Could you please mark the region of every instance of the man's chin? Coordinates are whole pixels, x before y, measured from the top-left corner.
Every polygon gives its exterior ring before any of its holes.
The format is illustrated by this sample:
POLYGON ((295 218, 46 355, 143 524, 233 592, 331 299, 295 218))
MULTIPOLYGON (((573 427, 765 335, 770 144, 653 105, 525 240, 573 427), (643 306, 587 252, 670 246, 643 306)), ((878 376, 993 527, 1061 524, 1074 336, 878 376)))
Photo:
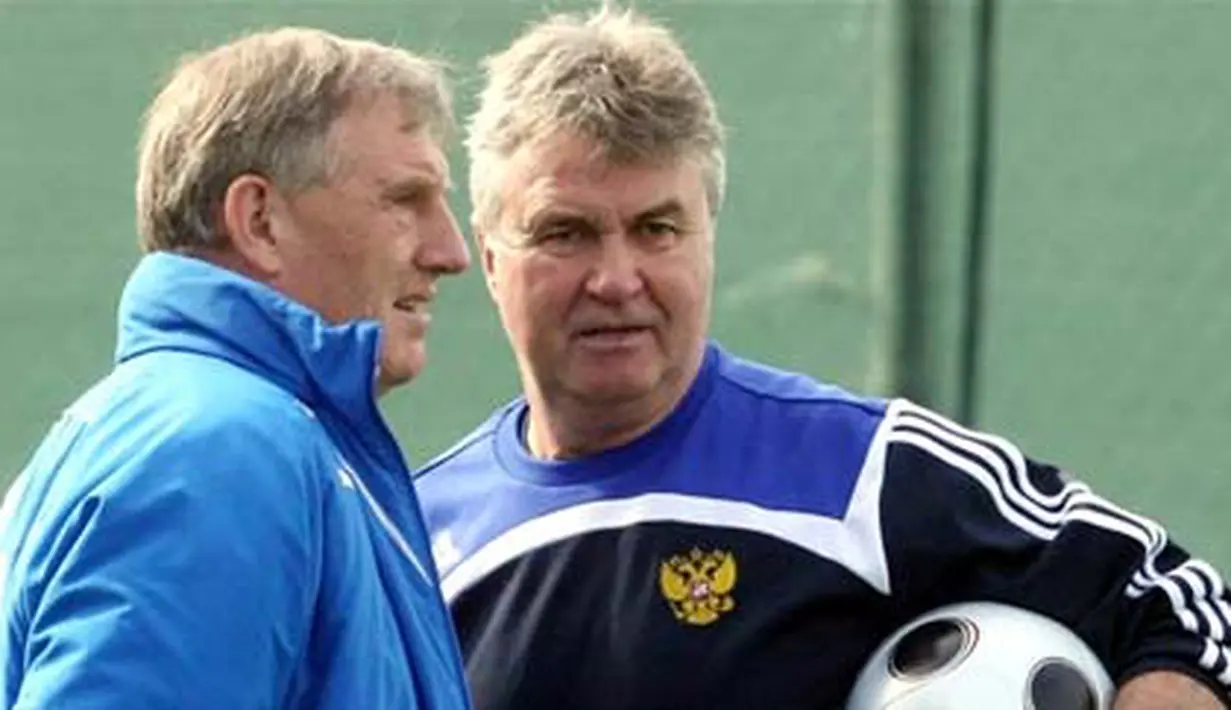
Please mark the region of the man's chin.
POLYGON ((378 395, 383 395, 394 389, 408 384, 421 373, 427 362, 426 352, 419 348, 415 348, 412 352, 401 353, 397 356, 382 356, 378 379, 378 395))
POLYGON ((610 375, 600 379, 582 380, 575 383, 572 389, 578 398, 597 405, 614 406, 635 402, 652 394, 655 384, 643 375, 636 377, 615 377, 610 375))

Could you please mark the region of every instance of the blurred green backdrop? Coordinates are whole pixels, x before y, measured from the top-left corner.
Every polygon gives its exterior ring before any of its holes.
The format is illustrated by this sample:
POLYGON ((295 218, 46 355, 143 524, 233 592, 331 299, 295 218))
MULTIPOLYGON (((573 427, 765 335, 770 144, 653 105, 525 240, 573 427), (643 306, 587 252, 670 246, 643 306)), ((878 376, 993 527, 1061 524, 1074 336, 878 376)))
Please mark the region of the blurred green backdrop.
MULTIPOLYGON (((742 353, 864 391, 907 394, 957 417, 1015 438, 1034 456, 1064 464, 1115 500, 1164 521, 1180 539, 1226 569, 1231 568, 1231 539, 1219 517, 1231 504, 1231 381, 1219 368, 1231 340, 1231 305, 1219 282, 1230 268, 1231 96, 1224 72, 1231 63, 1231 0, 695 0, 636 4, 673 25, 706 72, 730 129, 730 201, 721 219, 714 332, 742 353)), ((485 0, 257 2, 0 1, 0 319, 6 380, 0 400, 0 471, 15 474, 57 412, 109 367, 117 292, 137 257, 132 212, 134 149, 140 113, 177 57, 259 27, 300 23, 395 42, 450 57, 459 68, 457 92, 462 114, 471 107, 475 60, 549 9, 587 8, 594 3, 485 0)), ((387 412, 416 462, 451 443, 515 391, 514 369, 476 271, 443 286, 432 337, 432 365, 411 390, 390 397, 387 412)), ((457 181, 466 184, 461 152, 455 151, 457 181)))

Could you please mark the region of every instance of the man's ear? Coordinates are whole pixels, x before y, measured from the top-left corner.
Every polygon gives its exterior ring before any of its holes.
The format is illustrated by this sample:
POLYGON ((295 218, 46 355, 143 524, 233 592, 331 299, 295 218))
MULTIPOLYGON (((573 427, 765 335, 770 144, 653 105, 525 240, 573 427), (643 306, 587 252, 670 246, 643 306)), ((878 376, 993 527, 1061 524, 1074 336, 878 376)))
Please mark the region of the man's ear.
POLYGON ((496 266, 496 257, 487 233, 484 228, 477 224, 472 222, 472 229, 476 245, 476 250, 479 255, 485 282, 490 295, 494 297, 497 277, 496 266))
POLYGON ((282 265, 275 238, 274 221, 282 207, 281 197, 268 178, 253 174, 244 174, 234 179, 226 190, 221 207, 222 224, 232 249, 258 277, 271 278, 279 274, 282 265))

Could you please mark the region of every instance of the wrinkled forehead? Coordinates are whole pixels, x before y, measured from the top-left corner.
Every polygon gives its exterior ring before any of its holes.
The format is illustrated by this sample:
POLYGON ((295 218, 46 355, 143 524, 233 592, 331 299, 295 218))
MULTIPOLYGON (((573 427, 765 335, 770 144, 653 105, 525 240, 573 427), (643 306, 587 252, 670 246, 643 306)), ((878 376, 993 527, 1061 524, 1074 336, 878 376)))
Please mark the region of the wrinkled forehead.
POLYGON ((433 138, 420 130, 402 133, 398 139, 386 142, 379 150, 343 153, 342 166, 335 174, 338 179, 365 188, 377 188, 392 198, 428 191, 449 191, 453 185, 449 166, 444 151, 433 138))
POLYGON ((650 158, 614 159, 591 141, 573 138, 566 138, 524 148, 509 159, 505 169, 502 193, 505 216, 522 223, 545 211, 566 211, 601 219, 624 219, 667 201, 675 201, 687 210, 705 211, 705 195, 701 161, 690 155, 663 155, 650 158))

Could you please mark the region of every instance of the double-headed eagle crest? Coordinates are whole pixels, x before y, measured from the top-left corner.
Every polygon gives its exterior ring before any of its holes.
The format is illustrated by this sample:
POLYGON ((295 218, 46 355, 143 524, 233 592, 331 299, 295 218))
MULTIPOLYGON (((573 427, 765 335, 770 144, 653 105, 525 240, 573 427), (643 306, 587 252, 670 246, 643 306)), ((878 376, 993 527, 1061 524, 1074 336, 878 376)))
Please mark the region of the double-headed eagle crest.
POLYGON ((737 572, 735 558, 729 551, 717 550, 707 553, 695 547, 686 554, 678 554, 661 563, 659 575, 660 590, 668 602, 677 620, 692 625, 703 626, 713 623, 723 614, 732 610, 736 606, 731 594, 736 582, 737 572))

